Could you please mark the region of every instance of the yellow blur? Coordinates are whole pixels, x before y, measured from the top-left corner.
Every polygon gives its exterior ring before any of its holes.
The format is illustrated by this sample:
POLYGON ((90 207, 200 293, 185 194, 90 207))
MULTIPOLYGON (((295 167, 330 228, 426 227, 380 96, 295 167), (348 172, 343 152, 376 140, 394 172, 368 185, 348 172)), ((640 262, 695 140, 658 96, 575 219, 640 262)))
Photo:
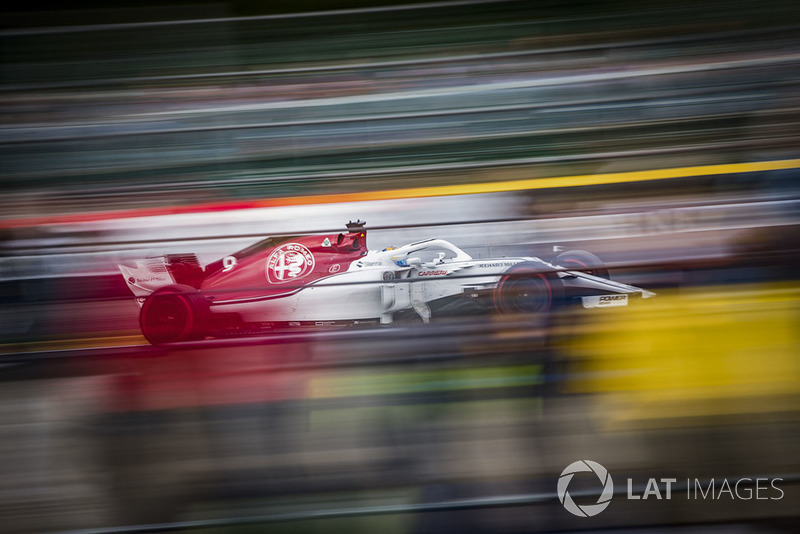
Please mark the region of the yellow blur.
POLYGON ((571 382, 576 391, 602 393, 598 408, 601 419, 613 423, 639 421, 667 425, 672 418, 674 423, 684 424, 697 417, 697 422, 707 422, 710 416, 786 414, 800 409, 800 323, 800 286, 763 284, 738 287, 725 286, 690 289, 661 296, 640 306, 604 310, 605 313, 588 316, 591 326, 572 348, 586 379, 577 378, 571 382))

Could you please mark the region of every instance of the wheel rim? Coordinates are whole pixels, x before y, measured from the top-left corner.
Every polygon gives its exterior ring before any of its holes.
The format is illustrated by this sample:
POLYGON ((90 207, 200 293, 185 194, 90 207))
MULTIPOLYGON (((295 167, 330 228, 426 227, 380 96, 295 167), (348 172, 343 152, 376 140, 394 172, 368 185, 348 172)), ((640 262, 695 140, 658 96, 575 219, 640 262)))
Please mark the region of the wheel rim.
POLYGON ((151 302, 145 302, 147 307, 143 310, 142 319, 142 329, 146 338, 154 343, 165 343, 179 341, 186 338, 191 329, 193 317, 187 302, 181 297, 177 295, 158 295, 150 298, 151 302))
POLYGON ((540 273, 536 275, 510 279, 506 281, 503 287, 503 297, 504 306, 508 311, 520 313, 535 313, 549 310, 552 303, 552 290, 547 280, 540 273))

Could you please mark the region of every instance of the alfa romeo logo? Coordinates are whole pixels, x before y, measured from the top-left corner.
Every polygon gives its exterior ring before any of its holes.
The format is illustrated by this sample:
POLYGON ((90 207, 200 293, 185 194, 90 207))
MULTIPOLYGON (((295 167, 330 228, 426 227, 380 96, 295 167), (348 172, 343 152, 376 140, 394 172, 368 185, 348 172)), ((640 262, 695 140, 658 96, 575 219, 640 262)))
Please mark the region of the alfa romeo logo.
POLYGON ((310 273, 313 269, 315 264, 314 256, 304 245, 297 243, 286 243, 276 248, 267 259, 266 264, 266 276, 268 281, 272 283, 283 283, 304 277, 310 273))
POLYGON ((584 517, 589 517, 594 516, 600 513, 608 506, 613 495, 613 482, 611 476, 603 466, 596 462, 588 460, 581 460, 571 464, 564 469, 559 478, 557 486, 557 491, 559 499, 567 511, 577 516, 584 517), (567 490, 570 482, 575 474, 579 472, 594 472, 597 476, 603 486, 602 492, 595 505, 578 505, 575 503, 567 490))

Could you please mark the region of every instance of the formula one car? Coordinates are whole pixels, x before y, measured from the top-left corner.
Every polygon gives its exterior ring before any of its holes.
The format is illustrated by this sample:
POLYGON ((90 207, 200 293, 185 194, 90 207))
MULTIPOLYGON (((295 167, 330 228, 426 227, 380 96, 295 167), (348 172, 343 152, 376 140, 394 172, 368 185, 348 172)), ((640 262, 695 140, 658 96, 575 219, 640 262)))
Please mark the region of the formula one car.
POLYGON ((610 280, 608 272, 597 257, 583 250, 561 253, 552 264, 536 257, 507 257, 477 260, 443 239, 430 239, 383 250, 367 250, 365 222, 348 223, 346 232, 337 234, 273 237, 202 267, 194 254, 174 254, 134 262, 135 266, 117 265, 140 306, 140 324, 143 334, 153 345, 250 332, 267 328, 371 323, 388 324, 403 317, 426 323, 433 317, 466 311, 514 313, 546 313, 563 302, 578 301, 585 307, 627 306, 629 298, 649 298, 655 293, 610 280))

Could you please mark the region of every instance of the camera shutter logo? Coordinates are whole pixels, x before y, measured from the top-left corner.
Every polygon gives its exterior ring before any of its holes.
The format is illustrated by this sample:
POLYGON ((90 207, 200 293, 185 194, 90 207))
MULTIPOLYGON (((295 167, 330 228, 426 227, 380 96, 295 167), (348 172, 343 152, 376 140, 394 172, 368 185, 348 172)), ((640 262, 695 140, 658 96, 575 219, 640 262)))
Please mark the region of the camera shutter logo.
POLYGON ((613 493, 613 482, 611 477, 607 470, 599 463, 588 460, 581 460, 571 464, 564 469, 559 478, 557 486, 557 491, 560 502, 564 505, 565 509, 576 516, 585 517, 592 517, 602 512, 610 503, 613 493), (594 472, 597 476, 603 485, 603 490, 595 505, 579 505, 575 503, 567 490, 570 482, 575 474, 579 472, 594 472))

